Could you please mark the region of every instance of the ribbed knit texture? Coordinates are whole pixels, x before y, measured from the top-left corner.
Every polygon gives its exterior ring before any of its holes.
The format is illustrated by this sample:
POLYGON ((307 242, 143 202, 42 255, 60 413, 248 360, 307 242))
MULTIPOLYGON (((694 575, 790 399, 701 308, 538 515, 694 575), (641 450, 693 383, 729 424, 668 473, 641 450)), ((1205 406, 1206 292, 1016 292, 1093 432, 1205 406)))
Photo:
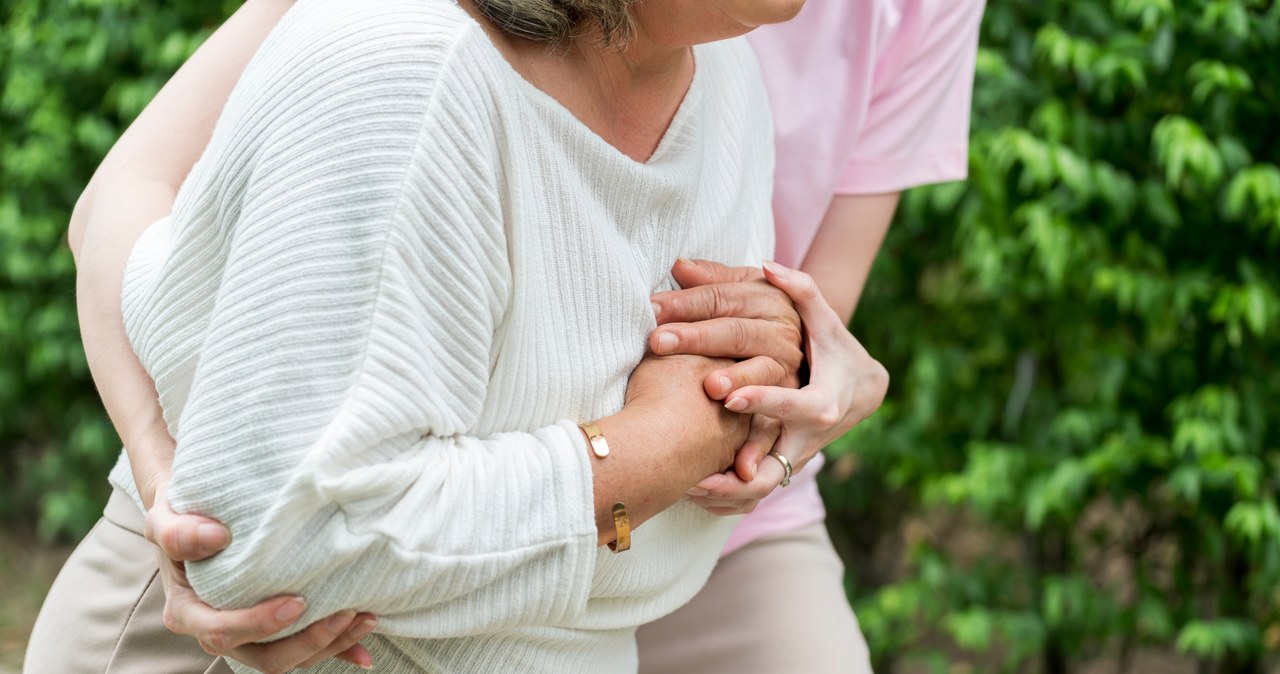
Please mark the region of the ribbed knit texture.
MULTIPOLYGON (((772 253, 770 132, 767 105, 749 49, 739 40, 697 48, 695 81, 651 161, 639 164, 618 152, 511 69, 475 22, 448 0, 302 0, 292 8, 244 73, 203 156, 179 193, 173 214, 144 233, 126 269, 123 310, 133 347, 155 380, 167 422, 178 443, 170 498, 176 510, 215 516, 233 530, 232 546, 211 560, 187 565, 199 596, 217 607, 244 607, 273 594, 299 593, 310 605, 299 626, 347 607, 378 613, 380 634, 367 640, 380 672, 632 671, 635 667, 633 628, 677 608, 702 586, 734 521, 680 504, 638 528, 626 555, 596 548, 590 454, 573 421, 616 413, 654 322, 647 296, 673 286, 668 271, 678 254, 752 265, 772 253)), ((112 481, 136 493, 124 460, 112 481)), ((345 671, 332 660, 318 671, 345 671)))

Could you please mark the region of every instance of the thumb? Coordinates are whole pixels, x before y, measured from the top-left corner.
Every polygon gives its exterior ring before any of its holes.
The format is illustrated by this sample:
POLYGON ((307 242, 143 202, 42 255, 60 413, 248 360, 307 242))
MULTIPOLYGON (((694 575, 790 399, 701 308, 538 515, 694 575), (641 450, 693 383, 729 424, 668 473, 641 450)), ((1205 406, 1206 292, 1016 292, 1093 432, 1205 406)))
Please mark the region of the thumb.
POLYGON ((747 440, 736 455, 734 463, 734 470, 743 482, 750 482, 756 478, 759 465, 766 455, 773 449, 781 431, 781 425, 777 421, 761 415, 755 415, 752 420, 751 427, 747 440))
POLYGON ((175 561, 196 561, 208 558, 226 548, 230 542, 230 531, 220 522, 203 516, 178 514, 172 510, 163 487, 157 489, 153 506, 147 512, 144 524, 144 537, 160 548, 169 559, 175 561))

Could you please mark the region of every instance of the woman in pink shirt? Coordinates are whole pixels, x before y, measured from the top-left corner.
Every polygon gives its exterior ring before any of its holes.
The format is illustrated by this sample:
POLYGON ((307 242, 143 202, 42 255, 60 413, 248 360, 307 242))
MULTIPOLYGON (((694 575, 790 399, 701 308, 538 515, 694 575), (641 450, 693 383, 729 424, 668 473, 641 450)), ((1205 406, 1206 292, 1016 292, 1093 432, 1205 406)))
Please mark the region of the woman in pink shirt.
MULTIPOLYGON (((969 94, 981 1, 811 0, 792 23, 759 31, 753 40, 771 96, 777 137, 776 212, 779 262, 800 267, 814 277, 838 317, 848 322, 872 261, 896 207, 899 191, 923 183, 962 178, 966 167, 969 94)), ((689 497, 719 515, 753 511, 736 531, 709 586, 689 606, 641 631, 641 667, 646 671, 855 671, 868 668, 866 650, 842 591, 842 569, 821 522, 825 518, 814 477, 822 459, 817 454, 833 429, 847 428, 852 394, 842 394, 837 416, 821 427, 785 431, 775 449, 790 461, 795 474, 790 487, 775 489, 784 478, 783 462, 765 458, 749 483, 731 473, 706 479, 689 497)), ((240 67, 290 3, 249 3, 233 31, 222 36, 219 77, 232 84, 240 67)), ((176 623, 193 633, 233 633, 248 643, 255 632, 249 626, 274 620, 267 607, 220 613, 187 598, 172 613, 182 617, 176 623)), ((690 346, 705 328, 681 322, 680 300, 697 289, 654 297, 663 328, 652 336, 655 352, 681 351, 662 340, 664 332, 690 346)), ((800 399, 795 393, 752 387, 726 400, 732 410, 765 413, 800 399)), ((808 400, 832 404, 846 382, 817 382, 818 366, 808 400)), ((693 282, 733 281, 706 267, 683 269, 682 278, 693 282)), ((167 529, 195 548, 202 539, 194 527, 167 529)), ((271 634, 279 628, 256 625, 263 634, 271 634)), ((187 559, 210 553, 187 552, 187 559)), ((217 115, 198 108, 192 114, 217 115)))
MULTIPOLYGON (((786 23, 762 27, 749 36, 764 75, 774 117, 777 159, 774 194, 778 262, 809 272, 838 316, 848 323, 903 190, 930 183, 963 179, 967 173, 969 118, 979 25, 986 0, 809 0, 797 17, 786 23)), ((703 484, 709 493, 693 497, 708 507, 743 510, 755 508, 736 528, 709 583, 685 608, 639 631, 642 672, 870 672, 866 647, 844 596, 843 570, 823 526, 825 512, 814 479, 823 460, 814 446, 798 461, 792 458, 795 476, 787 489, 773 489, 782 469, 765 461, 756 485, 748 485, 730 476, 703 484)))

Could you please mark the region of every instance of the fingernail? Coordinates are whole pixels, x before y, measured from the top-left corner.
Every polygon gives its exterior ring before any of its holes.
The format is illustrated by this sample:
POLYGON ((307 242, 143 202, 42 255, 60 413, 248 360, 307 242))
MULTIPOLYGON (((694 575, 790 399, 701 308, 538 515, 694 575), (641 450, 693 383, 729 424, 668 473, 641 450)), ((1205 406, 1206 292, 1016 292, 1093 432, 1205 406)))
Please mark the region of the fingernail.
POLYGON ((705 496, 709 494, 707 490, 699 488, 691 488, 687 493, 687 495, 696 497, 705 496))
POLYGON ((348 625, 356 612, 352 610, 346 610, 329 617, 326 621, 325 626, 328 631, 333 632, 337 632, 343 629, 348 625))
POLYGON ((759 464, 758 462, 751 465, 750 475, 750 479, 753 480, 755 479, 758 473, 758 468, 759 464))
POLYGON ((280 606, 274 614, 276 620, 284 622, 290 622, 297 619, 306 610, 306 605, 305 601, 299 598, 292 598, 280 606))
POLYGON ((784 267, 773 261, 769 260, 766 260, 761 263, 763 268, 776 275, 782 277, 786 277, 789 271, 784 267))
POLYGON ((670 332, 660 332, 657 338, 657 345, 660 353, 668 353, 673 351, 678 347, 679 339, 676 335, 670 332))
POLYGON ((662 307, 659 303, 655 302, 651 302, 651 305, 655 318, 659 318, 662 312, 662 307))
POLYGON ((372 619, 365 619, 351 629, 352 637, 359 639, 367 635, 373 631, 377 624, 377 621, 372 619))
POLYGON ((688 265, 692 265, 694 264, 689 258, 678 257, 676 261, 677 264, 688 265))
POLYGON ((721 391, 727 393, 732 387, 732 380, 727 376, 721 374, 718 379, 721 389, 721 391))
POLYGON ((212 551, 222 550, 228 544, 228 535, 225 527, 210 523, 204 523, 197 526, 197 545, 202 549, 212 551))
POLYGON ((724 405, 726 409, 735 412, 742 412, 748 407, 748 401, 744 398, 735 396, 729 399, 724 405))

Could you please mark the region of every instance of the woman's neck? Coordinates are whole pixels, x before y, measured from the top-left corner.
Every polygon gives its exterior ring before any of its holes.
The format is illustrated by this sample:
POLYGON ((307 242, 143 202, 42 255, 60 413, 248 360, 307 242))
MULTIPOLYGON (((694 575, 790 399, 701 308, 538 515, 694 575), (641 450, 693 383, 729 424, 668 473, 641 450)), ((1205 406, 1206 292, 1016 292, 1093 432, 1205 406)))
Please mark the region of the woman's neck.
POLYGON ((504 34, 471 8, 467 8, 485 29, 494 44, 518 73, 535 86, 554 98, 590 129, 621 152, 639 162, 645 162, 657 148, 692 81, 695 63, 689 46, 671 46, 658 43, 639 30, 623 48, 602 45, 597 35, 590 33, 577 37, 563 50, 550 49, 547 45, 504 34))

